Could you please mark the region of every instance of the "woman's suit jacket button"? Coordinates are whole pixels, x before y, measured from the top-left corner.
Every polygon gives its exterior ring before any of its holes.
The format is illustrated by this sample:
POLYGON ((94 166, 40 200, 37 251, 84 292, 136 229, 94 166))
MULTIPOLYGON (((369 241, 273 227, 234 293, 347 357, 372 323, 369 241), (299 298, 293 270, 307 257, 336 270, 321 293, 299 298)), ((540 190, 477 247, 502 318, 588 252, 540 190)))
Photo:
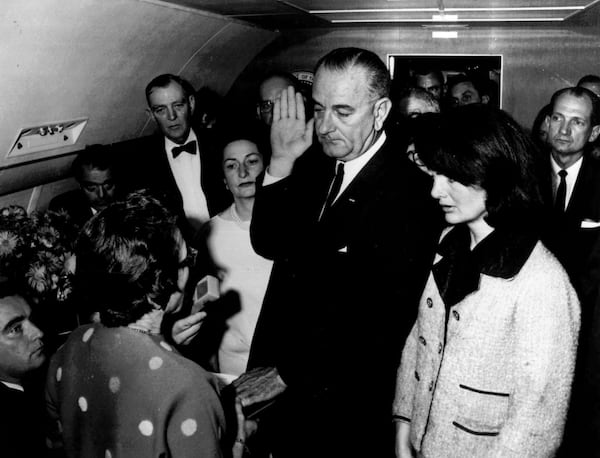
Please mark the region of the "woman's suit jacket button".
POLYGON ((460 316, 458 312, 455 310, 452 312, 454 317, 458 322, 460 320, 460 316))
POLYGON ((415 375, 415 379, 418 381, 420 381, 420 377, 418 372, 416 370, 414 374, 415 375))
POLYGON ((426 339, 422 336, 420 336, 419 339, 420 343, 425 346, 426 344, 426 339))
POLYGON ((443 349, 443 345, 440 343, 439 342, 438 349, 438 354, 441 354, 443 349))
POLYGON ((430 309, 433 305, 433 301, 432 299, 428 297, 426 300, 427 305, 430 309))

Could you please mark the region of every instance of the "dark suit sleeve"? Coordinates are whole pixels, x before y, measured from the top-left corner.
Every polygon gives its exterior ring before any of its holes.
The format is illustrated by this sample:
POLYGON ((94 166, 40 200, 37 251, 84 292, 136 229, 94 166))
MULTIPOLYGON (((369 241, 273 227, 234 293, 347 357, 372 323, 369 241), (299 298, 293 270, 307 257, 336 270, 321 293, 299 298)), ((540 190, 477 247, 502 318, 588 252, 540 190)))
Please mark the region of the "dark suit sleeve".
POLYGON ((325 199, 327 187, 327 177, 324 170, 328 165, 328 161, 318 157, 319 152, 311 149, 307 152, 307 156, 299 159, 291 175, 271 184, 263 186, 264 173, 257 178, 258 186, 254 205, 250 231, 252 246, 259 255, 269 259, 275 259, 289 256, 293 253, 301 253, 312 246, 321 204, 325 199), (303 179, 308 170, 312 171, 312 181, 308 182, 303 179))

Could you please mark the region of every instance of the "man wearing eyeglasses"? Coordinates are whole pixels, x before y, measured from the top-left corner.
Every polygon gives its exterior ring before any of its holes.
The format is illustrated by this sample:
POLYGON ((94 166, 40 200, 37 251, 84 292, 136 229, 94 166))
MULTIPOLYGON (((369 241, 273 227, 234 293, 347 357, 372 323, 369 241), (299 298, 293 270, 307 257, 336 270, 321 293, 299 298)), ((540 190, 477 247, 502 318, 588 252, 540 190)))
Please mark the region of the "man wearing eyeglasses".
POLYGON ((281 92, 289 86, 293 86, 295 90, 299 90, 299 84, 297 79, 291 74, 283 72, 277 72, 269 74, 259 85, 259 99, 257 103, 257 116, 265 125, 270 126, 272 122, 272 115, 274 102, 281 92))
POLYGON ((91 217, 114 201, 117 196, 118 186, 113 171, 113 159, 110 147, 98 145, 91 145, 78 155, 72 164, 72 174, 79 184, 79 188, 57 196, 50 202, 49 209, 55 211, 63 211, 67 213, 75 225, 80 227, 91 217))

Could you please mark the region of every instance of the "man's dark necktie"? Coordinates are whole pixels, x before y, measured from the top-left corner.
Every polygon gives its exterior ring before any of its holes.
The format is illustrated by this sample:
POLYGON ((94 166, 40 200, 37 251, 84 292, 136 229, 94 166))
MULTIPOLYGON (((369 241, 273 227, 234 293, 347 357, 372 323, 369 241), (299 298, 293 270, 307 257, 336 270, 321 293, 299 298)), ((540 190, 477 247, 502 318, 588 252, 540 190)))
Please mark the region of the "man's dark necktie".
POLYGON ((191 141, 181 146, 177 146, 172 149, 172 153, 174 158, 177 158, 182 152, 186 152, 193 155, 196 154, 196 141, 191 141))
POLYGON ((321 213, 320 220, 325 215, 332 205, 340 190, 344 175, 344 163, 340 162, 337 166, 335 176, 329 190, 326 201, 321 213))
POLYGON ((563 169, 558 172, 558 174, 560 177, 560 181, 557 189, 554 208, 557 213, 560 214, 564 213, 565 209, 566 191, 566 181, 567 171, 563 169))

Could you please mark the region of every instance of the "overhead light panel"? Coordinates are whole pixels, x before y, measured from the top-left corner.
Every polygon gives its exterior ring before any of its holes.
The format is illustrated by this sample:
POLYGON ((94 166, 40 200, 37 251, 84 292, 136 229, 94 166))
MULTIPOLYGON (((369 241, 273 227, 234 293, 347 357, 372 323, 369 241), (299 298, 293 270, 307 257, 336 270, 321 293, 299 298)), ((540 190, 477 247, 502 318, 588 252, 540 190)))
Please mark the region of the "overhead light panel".
POLYGON ((439 14, 436 14, 432 15, 432 21, 439 22, 457 22, 458 20, 458 15, 439 14))
POLYGON ((340 14, 349 13, 353 14, 374 13, 418 13, 467 12, 517 12, 538 11, 542 12, 553 11, 577 11, 586 9, 586 6, 551 6, 549 7, 474 7, 452 8, 445 8, 443 11, 438 8, 382 8, 360 9, 340 9, 318 10, 307 10, 312 14, 340 14))
MULTIPOLYGON (((334 19, 329 22, 334 23, 340 23, 338 24, 347 23, 419 23, 436 22, 431 19, 412 19, 390 18, 374 18, 370 19, 334 19)), ((482 23, 489 22, 493 23, 496 22, 562 22, 564 18, 537 18, 505 18, 501 19, 495 18, 480 18, 458 19, 454 22, 460 22, 473 23, 478 22, 482 23)))
POLYGON ((456 31, 443 31, 439 30, 441 31, 432 31, 432 38, 437 39, 454 39, 458 37, 458 32, 456 31))

